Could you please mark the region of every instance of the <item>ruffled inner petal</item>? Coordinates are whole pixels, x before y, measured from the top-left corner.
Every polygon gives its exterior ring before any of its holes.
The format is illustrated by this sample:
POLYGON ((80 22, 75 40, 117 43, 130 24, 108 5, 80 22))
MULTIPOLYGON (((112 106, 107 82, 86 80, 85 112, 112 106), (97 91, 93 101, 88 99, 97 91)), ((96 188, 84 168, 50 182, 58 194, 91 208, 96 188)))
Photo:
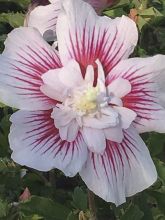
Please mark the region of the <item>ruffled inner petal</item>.
POLYGON ((91 128, 83 127, 82 132, 83 137, 88 147, 89 150, 90 148, 90 151, 97 153, 103 153, 106 147, 106 141, 105 136, 103 130, 91 128))

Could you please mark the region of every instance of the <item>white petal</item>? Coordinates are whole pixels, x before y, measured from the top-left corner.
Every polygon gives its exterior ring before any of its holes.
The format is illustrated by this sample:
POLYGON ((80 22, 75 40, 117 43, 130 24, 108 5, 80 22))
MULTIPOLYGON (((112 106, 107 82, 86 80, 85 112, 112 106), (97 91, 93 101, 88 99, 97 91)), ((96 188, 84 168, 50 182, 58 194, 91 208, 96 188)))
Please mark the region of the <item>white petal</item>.
POLYGON ((156 131, 165 133, 165 110, 163 106, 162 99, 165 95, 164 85, 165 83, 165 55, 158 55, 153 57, 147 58, 133 58, 120 62, 110 73, 107 78, 107 84, 111 83, 115 79, 121 77, 128 80, 131 84, 131 92, 124 97, 122 101, 124 106, 135 111, 137 115, 136 122, 136 126, 139 132, 156 131))
POLYGON ((60 135, 61 139, 66 141, 71 142, 75 141, 76 138, 78 134, 79 130, 79 126, 76 120, 75 119, 73 120, 68 124, 64 127, 60 127, 59 130, 60 135))
POLYGON ((111 96, 109 103, 109 104, 116 105, 122 107, 123 105, 123 103, 121 99, 115 96, 111 96))
POLYGON ((80 132, 74 142, 69 142, 61 140, 57 129, 55 128, 53 119, 51 119, 51 111, 32 111, 28 112, 24 111, 18 111, 12 115, 11 120, 12 124, 9 137, 10 146, 13 152, 12 155, 13 160, 21 165, 25 165, 32 168, 42 171, 48 171, 54 168, 57 168, 64 172, 68 176, 73 176, 79 171, 86 160, 87 156, 87 147, 80 132))
POLYGON ((106 92, 105 81, 105 75, 102 65, 98 59, 96 61, 98 71, 97 84, 97 85, 99 89, 100 93, 104 94, 105 97, 107 92, 107 90, 106 92))
POLYGON ((102 64, 101 63, 97 58, 96 63, 98 67, 98 79, 102 81, 104 84, 105 82, 105 75, 102 64))
POLYGON ((91 151, 97 153, 103 153, 106 147, 106 141, 105 136, 103 130, 90 128, 84 127, 83 126, 82 133, 83 137, 85 142, 86 142, 87 145, 90 150, 91 151))
MULTIPOLYGON (((61 68, 50 70, 42 75, 42 79, 44 84, 43 85, 40 89, 47 95, 50 93, 50 97, 54 95, 54 90, 55 92, 55 94, 59 94, 59 95, 64 93, 65 94, 67 90, 66 86, 60 81, 59 76, 61 72, 63 67, 61 68), (50 91, 47 91, 47 87, 48 89, 50 91), (52 90, 52 94, 51 92, 52 90)), ((63 95, 62 96, 63 98, 63 95)))
POLYGON ((121 98, 125 96, 126 95, 131 92, 131 85, 129 81, 125 79, 119 78, 117 78, 117 79, 113 81, 108 85, 107 89, 109 94, 113 93, 113 94, 119 98, 121 98))
POLYGON ((52 108, 56 103, 56 101, 44 95, 40 90, 41 85, 43 85, 43 82, 41 78, 42 74, 46 72, 51 69, 59 68, 61 65, 58 56, 57 52, 53 51, 51 47, 45 42, 40 34, 36 29, 30 28, 21 27, 12 31, 5 42, 5 49, 2 55, 0 55, 0 97, 1 101, 10 106, 21 109, 30 110, 44 110, 52 108))
POLYGON ((107 140, 113 141, 119 143, 121 143, 124 137, 122 129, 123 128, 119 125, 117 125, 117 126, 105 129, 104 128, 104 133, 107 140))
POLYGON ((90 86, 93 86, 94 78, 94 70, 92 65, 88 65, 86 71, 85 77, 85 81, 86 81, 92 85, 90 86))
POLYGON ((52 112, 51 116, 54 120, 57 128, 63 127, 70 123, 76 116, 74 112, 73 112, 69 109, 62 109, 55 107, 52 112))
POLYGON ((115 110, 117 110, 121 117, 121 125, 123 129, 127 129, 136 118, 137 114, 133 111, 127 108, 123 107, 114 107, 115 110))
POLYGON ((57 19, 61 9, 61 0, 55 0, 54 3, 55 4, 51 4, 44 6, 38 6, 30 12, 30 13, 27 20, 27 26, 37 28, 44 37, 46 40, 50 40, 50 41, 55 39, 56 33, 55 34, 57 19))
POLYGON ((70 60, 64 68, 63 66, 61 73, 60 71, 59 77, 60 81, 65 84, 67 88, 68 87, 73 88, 77 86, 82 82, 83 78, 81 74, 81 70, 79 64, 74 60, 70 60))
POLYGON ((75 118, 77 118, 76 117, 75 113, 68 109, 62 109, 55 107, 52 112, 51 116, 54 120, 55 125, 59 130, 60 135, 61 139, 66 141, 71 142, 75 140, 78 134, 79 128, 79 126, 75 118))
POLYGON ((112 110, 108 108, 103 108, 105 109, 101 109, 102 113, 103 114, 99 117, 85 116, 83 118, 83 125, 86 127, 101 129, 115 126, 117 125, 119 120, 118 119, 118 113, 116 112, 112 109, 112 110))
POLYGON ((95 62, 98 58, 101 63, 106 74, 122 59, 124 59, 129 56, 137 42, 138 37, 137 32, 136 24, 130 19, 124 16, 121 18, 111 19, 107 17, 98 17, 93 8, 88 4, 80 0, 69 0, 71 1, 63 0, 63 6, 62 11, 58 17, 57 26, 57 34, 59 50, 61 59, 63 64, 66 64, 70 59, 74 59, 80 63, 85 75, 86 66, 93 64, 93 66, 96 66, 95 62))
POLYGON ((106 201, 115 203, 116 205, 120 205, 126 201, 126 197, 132 196, 137 193, 142 191, 150 186, 156 181, 157 177, 156 170, 147 148, 142 140, 133 127, 125 131, 123 143, 119 144, 115 143, 116 142, 107 141, 107 146, 104 154, 100 155, 92 153, 89 154, 88 159, 86 164, 80 172, 81 177, 88 187, 91 190, 97 195, 106 201))
POLYGON ((68 90, 64 89, 60 91, 57 90, 52 88, 52 87, 49 86, 45 84, 40 87, 41 92, 52 99, 56 100, 60 102, 63 102, 64 101, 66 97, 67 91, 68 90))
POLYGON ((72 60, 68 62, 68 64, 64 67, 46 72, 42 77, 44 83, 49 86, 53 89, 57 90, 59 93, 63 93, 63 91, 68 89, 73 88, 77 86, 81 83, 83 79, 81 73, 81 71, 79 65, 76 61, 72 60))

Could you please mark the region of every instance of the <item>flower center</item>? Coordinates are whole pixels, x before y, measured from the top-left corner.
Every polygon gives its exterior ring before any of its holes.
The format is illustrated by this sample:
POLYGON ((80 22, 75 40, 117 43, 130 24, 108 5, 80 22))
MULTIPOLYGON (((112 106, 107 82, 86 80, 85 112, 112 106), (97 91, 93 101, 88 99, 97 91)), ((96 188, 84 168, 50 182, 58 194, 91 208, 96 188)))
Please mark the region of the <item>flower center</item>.
POLYGON ((81 96, 75 98, 74 107, 75 107, 77 111, 88 113, 92 112, 93 111, 97 108, 97 98, 99 94, 99 88, 97 87, 89 87, 88 89, 87 87, 87 91, 86 89, 81 96))

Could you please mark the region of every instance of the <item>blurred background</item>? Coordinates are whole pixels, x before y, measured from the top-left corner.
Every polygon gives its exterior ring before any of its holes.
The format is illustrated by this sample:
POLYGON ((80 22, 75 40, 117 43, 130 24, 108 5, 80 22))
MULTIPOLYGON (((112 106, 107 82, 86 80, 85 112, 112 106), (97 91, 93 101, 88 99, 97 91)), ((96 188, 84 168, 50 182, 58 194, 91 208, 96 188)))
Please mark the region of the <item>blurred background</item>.
MULTIPOLYGON (((22 167, 14 163, 10 158, 11 153, 8 142, 8 137, 10 125, 9 118, 12 113, 17 110, 8 107, 0 103, 0 220, 90 220, 165 220, 165 135, 153 133, 142 135, 149 149, 158 171, 159 178, 155 185, 141 193, 138 194, 131 198, 128 198, 127 203, 117 208, 113 204, 104 202, 103 200, 97 197, 91 198, 90 194, 86 187, 79 177, 69 178, 64 177, 61 171, 53 170, 47 173, 43 173, 26 167, 22 167), (92 198, 95 200, 93 209, 89 206, 92 198), (98 217, 92 217, 93 210, 98 217)), ((136 22, 139 30, 139 41, 134 53, 132 56, 137 56, 144 57, 160 53, 165 55, 165 0, 122 0, 117 2, 113 7, 105 10, 103 14, 113 18, 124 14, 127 15, 136 22)), ((4 42, 8 34, 12 29, 24 25, 25 14, 27 13, 30 0, 0 0, 0 51, 2 54, 4 47, 4 42)), ((42 4, 46 1, 34 1, 38 4, 42 4)))

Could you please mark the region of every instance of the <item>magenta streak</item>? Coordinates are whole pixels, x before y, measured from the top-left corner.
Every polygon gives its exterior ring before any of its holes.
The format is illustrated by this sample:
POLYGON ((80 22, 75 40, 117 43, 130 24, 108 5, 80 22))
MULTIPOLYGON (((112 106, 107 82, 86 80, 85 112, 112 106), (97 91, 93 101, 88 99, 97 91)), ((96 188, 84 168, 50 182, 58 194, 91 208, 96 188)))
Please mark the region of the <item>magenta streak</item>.
POLYGON ((52 70, 54 68, 58 68, 62 67, 62 64, 59 58, 58 54, 57 54, 53 51, 54 52, 53 55, 50 55, 46 49, 44 48, 41 49, 45 52, 45 54, 51 58, 52 60, 52 70))
POLYGON ((72 143, 66 142, 67 146, 66 145, 66 150, 65 154, 63 158, 63 162, 64 161, 68 153, 70 148, 71 148, 71 145, 72 145, 72 156, 70 160, 72 161, 74 152, 74 146, 75 145, 70 144, 72 143))
POLYGON ((108 162, 111 170, 113 168, 115 174, 116 172, 115 164, 116 166, 114 159, 113 155, 114 155, 113 145, 114 143, 107 140, 106 154, 105 154, 102 156, 101 157, 103 166, 107 176, 107 177, 109 181, 109 177, 107 169, 104 161, 104 156, 105 158, 107 154, 108 162), (112 164, 112 168, 110 164, 110 162, 112 164))
MULTIPOLYGON (((72 36, 74 35, 69 30, 69 35, 71 47, 73 49, 69 50, 69 52, 70 56, 75 58, 78 62, 86 68, 87 65, 92 64, 93 64, 98 57, 100 60, 103 64, 104 67, 105 63, 105 60, 103 59, 107 59, 107 56, 112 48, 116 39, 117 35, 117 29, 114 37, 114 38, 108 48, 105 47, 108 46, 108 41, 111 34, 108 35, 110 36, 107 36, 108 30, 104 30, 103 34, 99 29, 97 35, 97 41, 95 46, 94 42, 95 44, 95 39, 96 31, 94 26, 91 32, 89 29, 88 32, 89 33, 91 34, 86 38, 87 26, 86 28, 87 21, 85 21, 85 22, 82 34, 80 33, 82 36, 78 37, 79 31, 77 30, 75 30, 75 44, 74 44, 72 36), (101 36, 102 33, 102 38, 101 36), (106 49, 106 54, 105 52, 106 49), (88 42, 87 40, 88 38, 88 42), (80 44, 81 42, 81 46, 80 44)), ((117 54, 119 50, 123 47, 123 44, 121 44, 115 55, 117 54)), ((115 57, 112 57, 112 61, 114 58, 115 57)))
POLYGON ((78 149, 77 145, 79 140, 80 142, 82 141, 78 139, 82 139, 80 138, 82 137, 80 133, 78 133, 78 134, 75 141, 71 143, 67 142, 67 147, 65 155, 63 159, 64 160, 66 156, 67 155, 70 148, 72 148, 72 152, 71 161, 72 161, 75 149, 76 147, 78 151, 78 149), (71 144, 72 146, 73 147, 70 146, 71 144))
POLYGON ((134 66, 131 66, 127 71, 123 72, 125 70, 121 70, 123 71, 116 73, 118 74, 113 75, 115 74, 111 75, 113 74, 108 74, 106 81, 106 83, 107 87, 111 82, 120 76, 125 79, 127 79, 126 74, 130 72, 128 71, 131 71, 134 66))
POLYGON ((120 57, 117 58, 117 56, 118 54, 119 56, 119 53, 122 48, 124 44, 122 43, 115 54, 110 58, 107 64, 107 66, 110 68, 106 71, 109 73, 112 68, 119 63, 119 62, 124 55, 125 54, 125 50, 124 53, 120 55, 120 57), (116 57, 117 59, 115 62, 115 59, 116 57))
MULTIPOLYGON (((132 69, 136 67, 136 65, 130 67, 128 67, 130 68, 123 73, 123 72, 118 73, 119 76, 120 74, 123 78, 128 79, 129 79, 129 76, 133 76, 136 72, 142 69, 143 68, 140 68, 135 70, 134 69, 132 73, 132 69), (127 75, 128 74, 130 75, 127 75)), ((130 78, 132 79, 136 78, 135 76, 134 78, 130 78)), ((124 70, 123 69, 123 71, 124 71, 124 70)), ((141 77, 141 76, 140 75, 140 77, 141 77)))
MULTIPOLYGON (((26 83, 33 86, 33 87, 37 87, 41 85, 39 84, 37 84, 33 82, 27 80, 19 77, 17 76, 11 76, 10 74, 10 77, 18 80, 26 83)), ((14 86, 13 85, 13 87, 14 87, 14 86)))
POLYGON ((52 142, 48 148, 46 149, 45 150, 42 154, 44 154, 48 152, 50 149, 52 154, 56 148, 60 145, 62 141, 60 138, 60 137, 58 134, 56 137, 52 134, 48 140, 48 141, 52 139, 52 142), (60 143, 57 142, 61 141, 60 143), (58 143, 58 145, 56 144, 58 143))
MULTIPOLYGON (((11 78, 13 78, 15 79, 23 82, 30 86, 31 87, 20 86, 16 86, 12 85, 12 87, 20 90, 32 91, 28 93, 26 92, 22 93, 18 92, 20 93, 17 92, 17 95, 23 95, 27 96, 30 95, 34 97, 32 98, 41 98, 44 102, 44 99, 49 102, 51 101, 52 102, 56 103, 56 101, 48 97, 41 93, 40 88, 41 84, 42 86, 42 81, 40 77, 36 75, 29 74, 29 72, 24 70, 19 67, 15 66, 16 65, 11 64, 14 68, 15 70, 25 74, 26 77, 27 75, 27 79, 22 77, 7 75, 11 78), (32 79, 28 80, 29 75, 32 79), (32 80, 33 80, 34 78, 35 82, 29 81, 32 80), (37 80, 38 82, 38 83, 36 82, 37 80)), ((37 67, 34 68, 37 69, 37 67)), ((10 84, 9 86, 11 86, 10 84)), ((41 76, 41 73, 40 74, 41 76)))
POLYGON ((87 60, 86 59, 85 64, 89 64, 86 62, 93 63, 95 61, 94 58, 94 47, 95 33, 95 27, 93 27, 91 38, 90 37, 89 35, 89 39, 90 41, 88 45, 87 54, 89 54, 89 60, 87 60))
MULTIPOLYGON (((29 76, 33 78, 33 79, 40 80, 41 82, 41 78, 40 75, 36 75, 36 73, 32 74, 30 73, 26 70, 24 70, 24 69, 17 66, 11 65, 15 67, 13 69, 20 72, 25 74, 25 76, 29 78, 29 76)), ((26 64, 25 63, 25 65, 26 65, 26 64)), ((37 68, 37 67, 36 66, 36 68, 37 68)), ((34 70, 33 69, 33 71, 34 71, 34 70)), ((36 70, 35 69, 35 71, 36 71, 36 70)))
POLYGON ((92 162, 95 173, 98 178, 99 178, 99 177, 96 166, 95 161, 95 157, 96 155, 98 159, 99 156, 94 154, 95 153, 91 153, 90 156, 92 158, 90 158, 92 162))
MULTIPOLYGON (((134 123, 143 127, 145 127, 145 125, 144 125, 138 121, 136 121, 138 120, 134 121, 134 123)), ((141 119, 138 115, 137 119, 140 118, 141 119)))
POLYGON ((145 93, 148 97, 150 93, 155 93, 155 90, 147 90, 147 88, 137 88, 133 87, 131 93, 130 91, 129 95, 133 95, 136 94, 134 95, 138 94, 139 97, 141 93, 142 95, 143 93, 143 97, 145 93))
POLYGON ((143 75, 134 76, 134 74, 135 74, 139 71, 143 69, 145 66, 140 67, 136 69, 132 72, 131 73, 132 68, 135 68, 137 66, 135 65, 133 66, 131 66, 128 71, 125 72, 124 77, 125 79, 132 80, 136 80, 140 78, 144 78, 144 77, 149 75, 144 73, 143 75))
MULTIPOLYGON (((115 151, 117 154, 116 149, 116 145, 115 147, 114 142, 108 141, 107 142, 106 153, 108 160, 108 162, 111 170, 112 168, 113 170, 116 175, 116 162, 114 160, 114 155, 115 151), (112 163, 112 167, 111 166, 112 163)), ((102 162, 104 166, 105 171, 108 179, 110 182, 109 177, 106 166, 105 167, 104 156, 103 154, 102 158, 102 162)), ((119 157, 121 160, 120 156, 119 154, 119 157)))
POLYGON ((152 103, 156 104, 158 103, 153 100, 147 99, 147 97, 145 98, 141 98, 144 96, 133 96, 129 95, 128 97, 123 98, 124 106, 129 106, 127 105, 128 103, 132 105, 130 106, 141 105, 139 104, 144 105, 145 105, 145 104, 150 106, 154 104, 152 103))
POLYGON ((45 148, 45 151, 43 151, 42 155, 46 154, 47 152, 51 150, 51 154, 53 150, 57 147, 58 147, 56 143, 57 143, 60 138, 59 137, 58 135, 56 138, 55 138, 53 134, 51 135, 50 136, 44 144, 43 147, 42 146, 41 150, 44 146, 45 145, 48 143, 49 143, 49 148, 48 146, 46 150, 45 148), (52 143, 50 143, 49 142, 52 138, 52 143))
MULTIPOLYGON (((71 44, 72 50, 73 51, 73 55, 71 55, 71 59, 72 58, 74 57, 77 62, 78 60, 78 58, 76 53, 74 44, 71 36, 72 36, 73 32, 72 35, 69 31, 69 36, 71 44)), ((70 54, 72 54, 71 52, 70 50, 70 54)))
POLYGON ((76 40, 76 44, 75 48, 76 46, 77 56, 78 60, 76 61, 80 61, 81 59, 81 53, 79 43, 80 38, 79 40, 77 30, 75 33, 76 40))
POLYGON ((131 139, 135 142, 134 138, 133 140, 132 138, 129 134, 128 136, 128 133, 127 133, 124 138, 124 141, 123 142, 131 152, 134 156, 136 159, 136 156, 130 146, 130 145, 135 149, 138 151, 139 151, 135 144, 134 145, 131 141, 131 139))
MULTIPOLYGON (((110 181, 107 169, 105 163, 103 156, 101 157, 102 161, 102 164, 104 168, 108 181, 110 182, 110 181)), ((111 162, 113 167, 115 170, 115 168, 113 160, 109 161, 108 162, 109 166, 111 166, 110 164, 111 162)))
MULTIPOLYGON (((39 132, 37 133, 33 133, 35 134, 30 135, 26 138, 25 139, 25 140, 30 138, 33 137, 38 136, 38 138, 31 143, 30 146, 33 145, 34 145, 32 149, 33 150, 41 143, 48 138, 53 137, 51 138, 55 137, 55 136, 57 133, 57 131, 51 122, 49 121, 48 123, 44 125, 45 128, 46 126, 45 130, 40 131, 41 130, 43 126, 38 127, 37 128, 32 130, 33 131, 26 132, 28 135, 28 133, 32 133, 38 130, 39 132)), ((40 149, 41 149, 45 146, 45 142, 41 147, 40 149)))
MULTIPOLYGON (((46 56, 44 60, 43 57, 41 57, 39 53, 38 53, 29 46, 26 47, 34 53, 32 54, 35 54, 39 59, 40 57, 41 62, 42 60, 46 67, 47 64, 47 68, 50 69, 52 68, 51 64, 46 61, 46 56)), ((40 65, 43 65, 41 63, 40 61, 40 65)), ((47 57, 47 58, 51 58, 49 57, 51 56, 47 57)), ((40 50, 40 52, 41 52, 41 51, 40 50)))
POLYGON ((24 65, 24 70, 23 67, 21 68, 13 64, 10 65, 12 65, 12 69, 18 71, 20 71, 22 76, 23 74, 25 77, 29 77, 29 76, 33 78, 36 77, 37 80, 37 78, 40 79, 40 72, 38 71, 39 74, 37 74, 37 70, 35 68, 35 72, 34 72, 34 67, 31 67, 31 66, 20 61, 19 62, 19 63, 24 65), (27 70, 25 72, 25 68, 26 70, 28 66, 28 71, 28 73, 27 70), (31 74, 29 71, 33 71, 31 74))
MULTIPOLYGON (((128 163, 131 169, 130 161, 129 160, 129 156, 127 152, 127 150, 129 150, 133 156, 137 159, 135 154, 133 150, 134 149, 135 149, 140 152, 140 151, 136 146, 134 143, 136 143, 136 142, 132 136, 125 132, 124 135, 124 139, 122 143, 120 144, 114 143, 116 142, 108 141, 107 140, 106 154, 100 156, 102 161, 102 164, 106 173, 107 177, 107 178, 110 182, 109 177, 110 179, 109 174, 106 166, 105 159, 106 155, 107 155, 109 162, 110 169, 114 169, 113 170, 116 175, 117 173, 117 157, 120 161, 123 168, 125 165, 123 161, 123 157, 121 152, 120 149, 121 146, 123 151, 127 159, 128 163), (119 144, 120 146, 119 148, 119 144)), ((91 157, 92 163, 96 174, 98 177, 97 170, 95 163, 95 156, 97 156, 93 153, 92 152, 91 157)), ((116 176, 117 179, 117 174, 116 176)))
POLYGON ((27 54, 33 61, 34 62, 35 61, 37 63, 33 63, 24 57, 22 55, 18 54, 20 57, 21 58, 27 62, 33 65, 34 69, 37 69, 38 73, 40 70, 40 73, 46 72, 48 69, 45 65, 40 62, 40 60, 38 60, 31 54, 26 52, 26 56, 27 54))
POLYGON ((47 152, 53 147, 55 147, 55 141, 51 143, 50 144, 50 140, 53 140, 54 136, 55 135, 51 134, 51 130, 49 134, 48 132, 47 135, 43 136, 42 135, 42 139, 41 137, 39 141, 39 138, 36 143, 36 146, 34 146, 34 150, 35 148, 37 153, 38 152, 42 150, 43 148, 43 151, 45 147, 48 143, 49 144, 49 148, 48 146, 47 149, 40 154, 43 155, 47 152), (40 148, 36 149, 36 147, 40 144, 42 143, 42 146, 40 148))
MULTIPOLYGON (((32 58, 34 62, 35 61, 37 63, 32 62, 23 56, 18 53, 16 54, 23 60, 27 62, 27 63, 22 62, 24 61, 17 61, 20 63, 26 65, 24 66, 28 66, 32 68, 32 70, 38 71, 37 72, 38 74, 41 75, 41 73, 45 72, 47 70, 44 65, 43 65, 30 54, 31 55, 27 54, 29 57, 30 55, 31 60, 32 58)), ((36 74, 36 71, 35 73, 33 74, 36 74)))
POLYGON ((82 54, 84 54, 84 56, 87 56, 86 51, 86 46, 88 49, 89 45, 86 45, 86 28, 87 22, 85 19, 85 24, 83 28, 82 42, 82 54))
POLYGON ((105 49, 107 45, 108 39, 110 36, 110 34, 106 39, 107 31, 108 30, 104 30, 102 37, 100 36, 102 33, 103 32, 99 29, 101 28, 99 28, 97 39, 96 46, 95 57, 97 58, 98 56, 101 62, 103 60, 103 56, 105 53, 105 49), (102 53, 102 57, 101 55, 102 53))

